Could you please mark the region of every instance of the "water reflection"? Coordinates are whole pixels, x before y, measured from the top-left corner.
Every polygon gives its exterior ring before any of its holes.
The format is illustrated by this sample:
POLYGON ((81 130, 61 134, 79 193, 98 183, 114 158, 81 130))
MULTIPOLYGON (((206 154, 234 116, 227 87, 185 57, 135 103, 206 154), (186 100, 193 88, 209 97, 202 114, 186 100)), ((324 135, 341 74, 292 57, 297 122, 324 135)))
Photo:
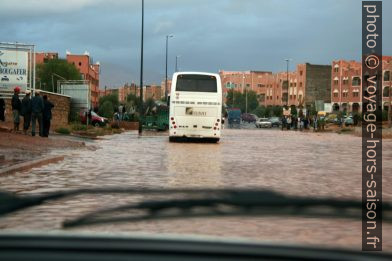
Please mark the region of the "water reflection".
POLYGON ((222 185, 222 174, 221 170, 222 158, 222 144, 179 143, 169 143, 167 147, 167 166, 169 177, 169 186, 174 187, 213 187, 222 185))

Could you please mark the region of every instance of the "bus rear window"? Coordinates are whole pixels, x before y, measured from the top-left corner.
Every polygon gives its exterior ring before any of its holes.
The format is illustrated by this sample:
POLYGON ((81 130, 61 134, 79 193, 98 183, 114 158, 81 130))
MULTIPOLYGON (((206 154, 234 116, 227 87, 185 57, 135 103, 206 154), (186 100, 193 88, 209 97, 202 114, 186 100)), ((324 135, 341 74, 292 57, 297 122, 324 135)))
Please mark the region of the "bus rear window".
POLYGON ((179 75, 177 78, 176 91, 193 92, 217 92, 217 81, 215 76, 201 75, 182 74, 184 75, 179 75))

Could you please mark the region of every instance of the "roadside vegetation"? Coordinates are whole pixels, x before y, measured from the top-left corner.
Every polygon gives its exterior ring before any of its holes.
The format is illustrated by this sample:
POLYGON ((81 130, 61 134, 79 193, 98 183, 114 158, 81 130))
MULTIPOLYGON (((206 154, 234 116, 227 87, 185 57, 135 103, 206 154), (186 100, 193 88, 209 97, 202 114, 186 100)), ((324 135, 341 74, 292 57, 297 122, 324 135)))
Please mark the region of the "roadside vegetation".
POLYGON ((40 89, 46 91, 55 92, 57 93, 61 91, 57 89, 57 81, 64 79, 69 80, 82 80, 81 75, 75 65, 69 63, 64 59, 49 59, 46 63, 38 64, 36 68, 37 68, 36 86, 39 86, 40 89))

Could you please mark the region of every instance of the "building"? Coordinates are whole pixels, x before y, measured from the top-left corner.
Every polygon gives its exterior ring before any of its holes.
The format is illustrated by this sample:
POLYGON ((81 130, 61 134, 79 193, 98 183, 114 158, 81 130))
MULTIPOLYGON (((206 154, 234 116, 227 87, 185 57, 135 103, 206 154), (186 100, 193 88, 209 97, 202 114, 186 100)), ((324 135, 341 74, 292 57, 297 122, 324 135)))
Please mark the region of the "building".
MULTIPOLYGON (((353 112, 357 112, 362 111, 362 66, 361 62, 350 60, 352 61, 342 60, 337 60, 332 62, 331 84, 332 88, 331 93, 331 98, 334 111, 353 112)), ((382 109, 388 110, 390 99, 390 95, 389 91, 391 84, 392 56, 382 56, 382 66, 383 70, 382 85, 383 86, 382 93, 382 109)))
POLYGON ((225 96, 226 98, 228 90, 233 89, 237 91, 244 92, 245 89, 254 91, 258 94, 264 94, 265 92, 266 84, 270 78, 273 72, 257 71, 242 71, 244 72, 236 71, 229 71, 219 70, 219 74, 221 78, 224 98, 225 96))
MULTIPOLYGON (((161 97, 165 97, 165 81, 164 79, 161 83, 161 97)), ((167 81, 167 95, 170 96, 171 89, 171 85, 172 81, 173 80, 169 79, 167 81)))
MULTIPOLYGON (((83 80, 87 80, 90 82, 91 90, 91 103, 93 107, 98 106, 98 101, 100 96, 99 85, 100 66, 99 62, 93 64, 92 60, 87 52, 82 55, 75 55, 67 52, 66 57, 66 61, 71 64, 75 65, 75 66, 79 71, 83 80)), ((58 53, 54 52, 36 52, 35 54, 36 64, 41 64, 46 63, 50 60, 59 59, 58 53)))
POLYGON ((280 72, 276 73, 261 71, 246 71, 242 72, 236 71, 219 71, 221 78, 224 96, 226 98, 228 90, 232 89, 243 92, 245 88, 256 92, 259 100, 260 105, 269 106, 277 105, 282 106, 286 105, 300 107, 311 107, 318 101, 321 103, 331 103, 330 91, 331 65, 315 65, 307 63, 297 65, 296 71, 292 72, 280 72))
POLYGON ((388 111, 389 110, 389 106, 392 105, 392 92, 391 88, 392 84, 392 56, 385 56, 382 58, 383 66, 383 80, 382 84, 383 88, 383 95, 382 93, 383 101, 383 109, 388 111))
POLYGON ((297 65, 297 74, 299 86, 299 94, 303 91, 304 105, 308 109, 314 105, 315 105, 317 111, 321 110, 325 110, 324 104, 331 104, 331 65, 315 65, 307 63, 297 65))
POLYGON ((58 59, 58 53, 54 52, 36 52, 35 55, 35 60, 36 64, 40 64, 47 63, 49 60, 58 59))
POLYGON ((73 54, 67 52, 66 57, 67 62, 73 64, 79 71, 81 75, 83 80, 87 80, 90 82, 91 98, 91 105, 94 107, 98 106, 98 102, 100 94, 99 89, 100 64, 97 61, 94 65, 91 58, 87 52, 81 55, 73 54))
MULTIPOLYGON (((121 103, 125 103, 129 94, 133 94, 138 97, 140 96, 140 87, 133 83, 128 85, 128 83, 123 86, 116 88, 106 88, 106 86, 104 90, 99 90, 99 97, 104 97, 102 96, 114 94, 118 95, 119 101, 121 103)), ((147 85, 143 87, 143 100, 150 99, 148 98, 152 98, 155 100, 160 100, 165 95, 162 92, 161 86, 152 84, 154 85, 147 85)))
POLYGON ((362 63, 355 61, 338 60, 332 62, 331 83, 332 88, 331 93, 332 107, 334 111, 345 111, 343 112, 351 111, 355 112, 361 110, 362 103, 361 102, 362 91, 361 84, 361 77, 362 73, 361 69, 362 63))

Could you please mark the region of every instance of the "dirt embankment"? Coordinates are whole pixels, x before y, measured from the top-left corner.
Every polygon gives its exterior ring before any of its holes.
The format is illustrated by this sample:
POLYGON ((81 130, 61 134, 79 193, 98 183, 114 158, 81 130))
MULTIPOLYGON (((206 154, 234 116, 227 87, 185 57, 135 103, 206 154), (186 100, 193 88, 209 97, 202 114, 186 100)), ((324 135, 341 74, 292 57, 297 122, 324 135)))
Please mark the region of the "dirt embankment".
POLYGON ((63 139, 49 138, 45 138, 38 136, 33 137, 30 135, 25 135, 17 133, 4 132, 0 132, 0 148, 3 149, 9 148, 12 149, 17 149, 30 151, 35 152, 45 152, 52 149, 67 148, 74 148, 83 147, 85 144, 82 142, 67 140, 63 139))
MULTIPOLYGON (((84 142, 68 140, 56 137, 46 138, 38 136, 33 137, 30 135, 25 135, 18 133, 12 133, 8 131, 0 129, 0 174, 5 171, 10 174, 15 166, 15 170, 22 170, 17 165, 23 164, 23 169, 29 169, 29 162, 31 163, 31 167, 49 163, 53 160, 46 155, 51 151, 57 149, 72 149, 81 148, 85 146, 84 142)), ((61 157, 57 156, 52 158, 57 160, 61 157)))

